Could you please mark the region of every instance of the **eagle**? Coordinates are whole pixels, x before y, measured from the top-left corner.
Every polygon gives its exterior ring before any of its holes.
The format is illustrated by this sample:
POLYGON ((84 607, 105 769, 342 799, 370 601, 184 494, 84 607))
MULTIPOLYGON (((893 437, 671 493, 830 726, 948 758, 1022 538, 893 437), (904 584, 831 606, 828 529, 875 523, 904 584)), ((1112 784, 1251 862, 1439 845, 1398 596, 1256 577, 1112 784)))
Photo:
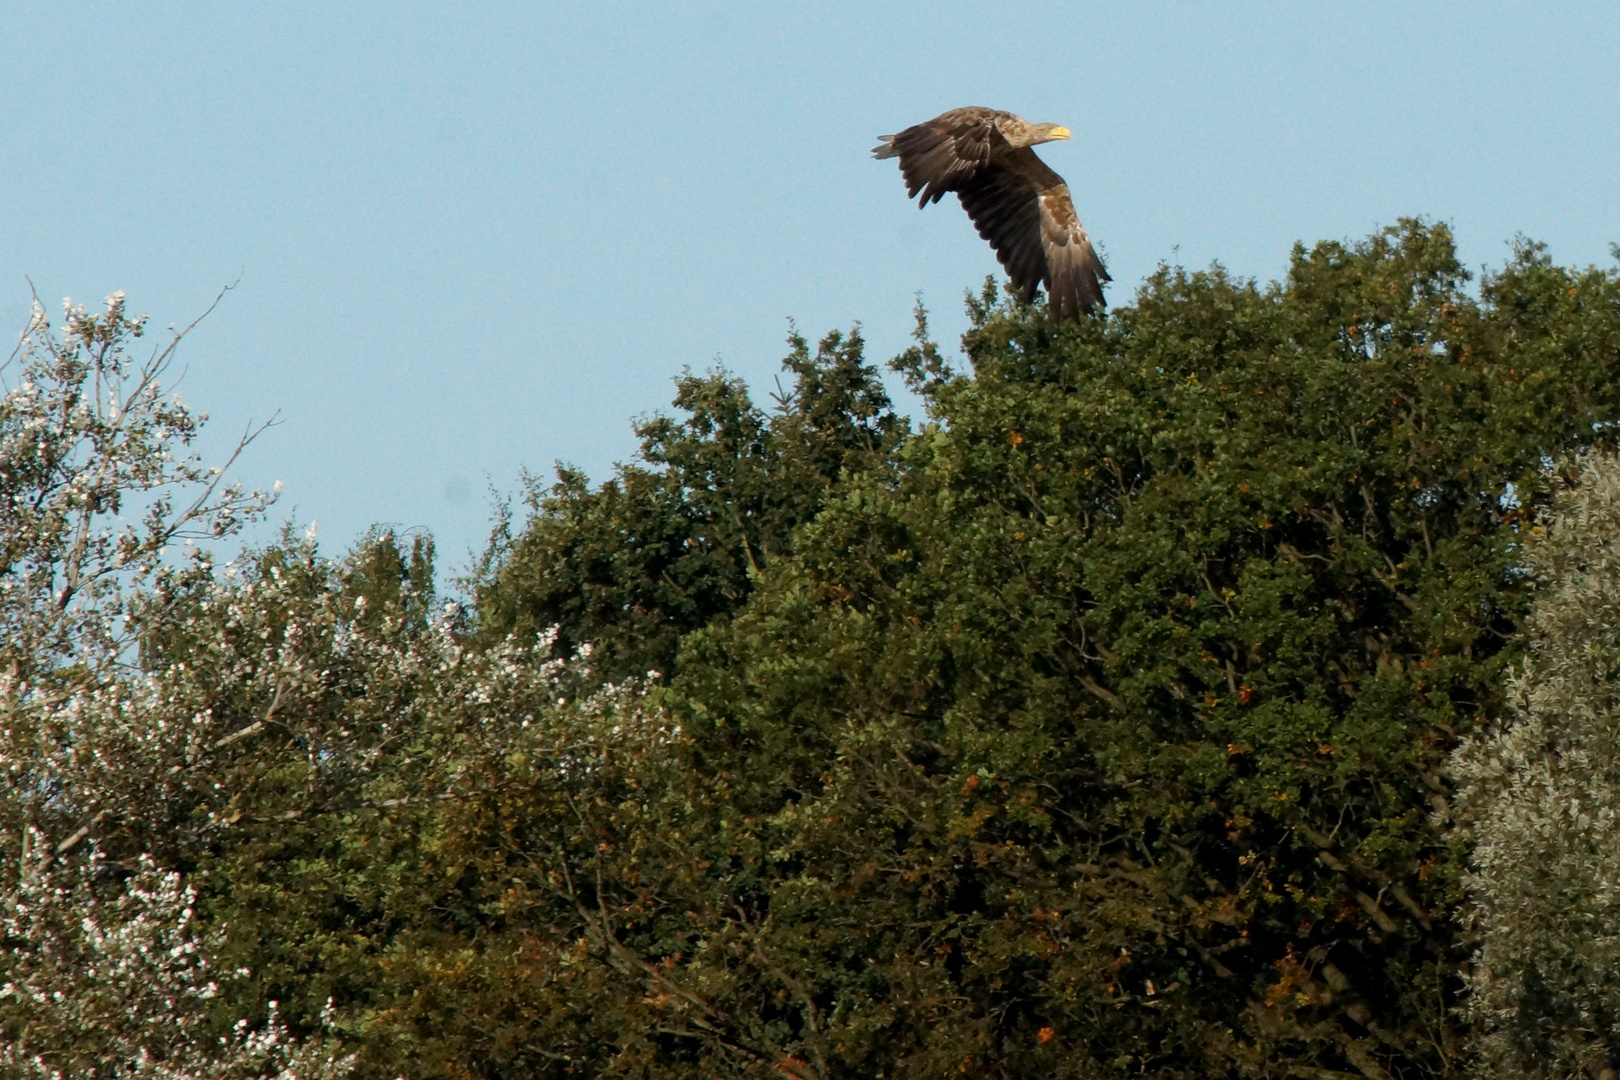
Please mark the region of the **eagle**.
POLYGON ((1110 278, 1075 212, 1066 182, 1035 155, 1032 145, 1071 138, 1069 128, 1049 123, 1033 124, 1010 112, 982 107, 962 107, 880 139, 872 154, 878 159, 897 158, 910 198, 920 195, 919 208, 940 200, 947 192, 955 192, 982 238, 990 243, 1015 288, 1026 302, 1032 300, 1038 286, 1045 285, 1050 308, 1060 319, 1105 306, 1102 287, 1110 278))

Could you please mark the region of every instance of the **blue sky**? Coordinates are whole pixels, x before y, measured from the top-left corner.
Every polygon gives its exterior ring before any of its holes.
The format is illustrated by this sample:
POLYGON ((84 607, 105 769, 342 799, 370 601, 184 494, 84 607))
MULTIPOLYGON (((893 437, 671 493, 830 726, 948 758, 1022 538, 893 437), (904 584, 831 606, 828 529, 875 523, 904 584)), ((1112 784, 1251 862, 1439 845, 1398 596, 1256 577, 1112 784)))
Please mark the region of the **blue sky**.
POLYGON ((1608 264, 1620 228, 1620 9, 1611 4, 1183 4, 1000 3, 367 4, 7 3, 0 11, 9 53, 0 77, 0 326, 23 327, 30 277, 51 306, 66 295, 89 303, 118 288, 159 323, 189 321, 226 282, 241 282, 186 346, 183 398, 214 417, 207 449, 219 451, 250 419, 283 416, 238 469, 250 484, 286 483, 275 520, 318 521, 323 540, 342 547, 374 522, 431 529, 450 571, 485 540, 488 486, 511 492, 523 467, 545 474, 561 458, 602 476, 634 450, 629 418, 665 407, 679 370, 721 362, 764 391, 777 369, 790 316, 809 335, 860 321, 878 360, 903 348, 919 291, 947 342, 963 327, 960 295, 998 267, 952 199, 921 213, 907 204, 893 164, 869 159, 873 138, 961 104, 985 104, 1068 125, 1076 136, 1041 153, 1070 183, 1081 218, 1107 255, 1119 303, 1162 261, 1276 278, 1295 239, 1354 238, 1411 213, 1452 222, 1469 265, 1500 265, 1515 233, 1545 241, 1559 262, 1608 264))

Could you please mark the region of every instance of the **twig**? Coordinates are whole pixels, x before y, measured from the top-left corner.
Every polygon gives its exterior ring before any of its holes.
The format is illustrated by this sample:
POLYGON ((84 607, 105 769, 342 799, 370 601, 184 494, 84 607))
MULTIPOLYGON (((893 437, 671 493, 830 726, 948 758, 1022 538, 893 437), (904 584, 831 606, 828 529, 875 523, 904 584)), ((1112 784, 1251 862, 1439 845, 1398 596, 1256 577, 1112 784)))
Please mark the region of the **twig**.
POLYGON ((273 718, 281 702, 285 687, 285 680, 278 680, 272 701, 264 717, 241 729, 220 739, 213 744, 211 749, 217 751, 253 735, 262 730, 273 718))

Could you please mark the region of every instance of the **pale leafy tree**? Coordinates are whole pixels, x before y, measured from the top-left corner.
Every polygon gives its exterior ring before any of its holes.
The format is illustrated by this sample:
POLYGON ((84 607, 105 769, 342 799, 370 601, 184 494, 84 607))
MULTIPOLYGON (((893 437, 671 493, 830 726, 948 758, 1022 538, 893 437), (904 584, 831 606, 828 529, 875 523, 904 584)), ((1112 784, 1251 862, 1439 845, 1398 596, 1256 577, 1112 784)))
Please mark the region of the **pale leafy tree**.
MULTIPOLYGON (((97 736, 86 728, 87 713, 106 713, 105 698, 118 699, 133 656, 130 605, 161 572, 177 542, 229 536, 267 507, 274 497, 223 482, 226 467, 205 467, 191 448, 202 420, 162 386, 189 326, 141 360, 134 354, 146 332, 146 319, 127 315, 123 294, 114 293, 100 315, 68 303, 59 333, 36 300, 29 326, 3 370, 5 395, 0 400, 0 707, 4 710, 0 741, 9 783, 4 825, 13 842, 25 847, 36 831, 64 855, 90 835, 90 816, 113 813, 122 783, 75 784, 70 777, 96 764, 116 772, 122 763, 97 736)), ((239 454, 261 429, 247 433, 235 450, 239 454)))
POLYGON ((223 483, 223 474, 263 427, 247 433, 223 467, 205 467, 190 447, 205 419, 165 392, 163 381, 191 324, 141 361, 133 354, 146 332, 146 316, 129 317, 122 293, 114 293, 99 316, 68 302, 60 332, 55 332, 36 300, 29 326, 0 373, 5 398, 0 399, 0 626, 7 691, 43 705, 78 684, 71 679, 53 692, 27 682, 74 668, 90 676, 125 651, 119 629, 123 598, 152 575, 177 541, 230 535, 269 506, 270 496, 223 483))
POLYGON ((229 536, 270 505, 274 495, 229 486, 188 452, 201 420, 160 388, 184 330, 139 363, 131 354, 145 327, 115 294, 99 316, 71 306, 59 335, 37 307, 0 406, 0 544, 7 545, 0 569, 0 769, 5 777, 0 832, 8 853, 0 879, 0 1042, 10 1042, 0 1076, 336 1077, 350 1067, 327 1037, 294 1042, 277 1018, 220 1032, 221 1002, 255 1000, 240 971, 215 969, 228 929, 194 919, 188 884, 161 869, 231 845, 244 829, 277 830, 322 814, 383 810, 488 794, 480 779, 524 761, 561 778, 589 775, 603 759, 665 721, 641 708, 641 684, 608 685, 553 657, 555 630, 464 650, 458 608, 432 605, 431 576, 400 581, 397 538, 379 533, 339 563, 320 558, 312 537, 293 537, 220 567, 201 548, 182 555, 184 541, 229 536))
POLYGON ((219 978, 242 974, 216 971, 210 958, 218 946, 217 934, 198 926, 193 917, 193 894, 177 874, 161 872, 147 858, 139 861, 134 873, 116 887, 97 886, 97 859, 64 866, 44 866, 42 856, 0 900, 0 929, 10 950, 0 994, 0 1011, 7 1037, 0 1047, 0 1075, 10 1080, 51 1080, 58 1077, 148 1077, 152 1080, 228 1080, 251 1076, 335 1080, 348 1074, 352 1061, 327 1040, 291 1041, 272 1007, 268 1023, 254 1027, 242 1020, 222 1035, 212 1034, 210 1002, 220 992, 219 978))
POLYGON ((1470 981, 1469 1009, 1482 1034, 1478 1046, 1480 1075, 1495 1077, 1612 1077, 1620 1054, 1620 459, 1589 457, 1528 553, 1540 587, 1529 626, 1530 655, 1512 687, 1513 710, 1505 723, 1464 745, 1455 757, 1461 808, 1475 843, 1470 887, 1479 946, 1470 981))
POLYGON ((0 877, 0 1072, 7 1077, 149 1076, 160 1077, 337 1076, 349 1067, 325 1039, 295 1046, 276 1019, 211 1035, 209 1001, 236 972, 216 973, 208 960, 218 932, 194 925, 189 888, 142 855, 104 860, 94 842, 98 826, 152 816, 173 789, 153 782, 164 758, 170 722, 137 665, 135 613, 184 541, 228 537, 270 505, 274 495, 226 483, 223 472, 262 428, 247 431, 224 467, 205 467, 190 447, 203 420, 163 386, 188 327, 139 357, 147 321, 127 314, 123 294, 113 294, 98 315, 68 303, 60 327, 54 329, 38 301, 17 347, 0 371, 0 700, 0 838, 7 856, 0 877))

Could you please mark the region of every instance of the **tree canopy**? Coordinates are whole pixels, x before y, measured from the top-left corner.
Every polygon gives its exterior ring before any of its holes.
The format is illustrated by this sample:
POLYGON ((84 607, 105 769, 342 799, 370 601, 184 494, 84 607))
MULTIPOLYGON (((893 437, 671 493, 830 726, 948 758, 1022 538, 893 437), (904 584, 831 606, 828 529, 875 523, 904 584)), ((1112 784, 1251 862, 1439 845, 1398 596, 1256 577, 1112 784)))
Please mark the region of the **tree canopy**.
POLYGON ((1476 802, 1454 808, 1453 753, 1510 718, 1540 564, 1525 549, 1552 497, 1578 480, 1573 456, 1608 449, 1620 414, 1620 273, 1559 267, 1529 242, 1473 287, 1444 226, 1408 220, 1357 243, 1296 247, 1286 278, 1272 285, 1165 266, 1106 316, 1062 320, 989 284, 972 300, 962 368, 948 362, 919 315, 916 345, 892 363, 926 409, 915 422, 899 418, 857 332, 789 342, 788 387, 765 409, 723 371, 677 381, 676 414, 640 423, 641 457, 595 487, 575 469, 529 487, 529 516, 499 530, 461 608, 434 594, 431 544, 381 532, 340 560, 293 536, 226 568, 204 558, 160 572, 130 612, 140 692, 63 698, 110 741, 130 717, 175 733, 87 773, 76 756, 8 743, 62 789, 38 825, 52 843, 87 821, 98 850, 187 873, 222 963, 243 971, 219 1017, 276 1013, 297 1037, 341 1037, 358 1076, 933 1077, 946 1075, 1426 1077, 1466 1069, 1496 1021, 1468 1001, 1480 880, 1468 875, 1476 802))

